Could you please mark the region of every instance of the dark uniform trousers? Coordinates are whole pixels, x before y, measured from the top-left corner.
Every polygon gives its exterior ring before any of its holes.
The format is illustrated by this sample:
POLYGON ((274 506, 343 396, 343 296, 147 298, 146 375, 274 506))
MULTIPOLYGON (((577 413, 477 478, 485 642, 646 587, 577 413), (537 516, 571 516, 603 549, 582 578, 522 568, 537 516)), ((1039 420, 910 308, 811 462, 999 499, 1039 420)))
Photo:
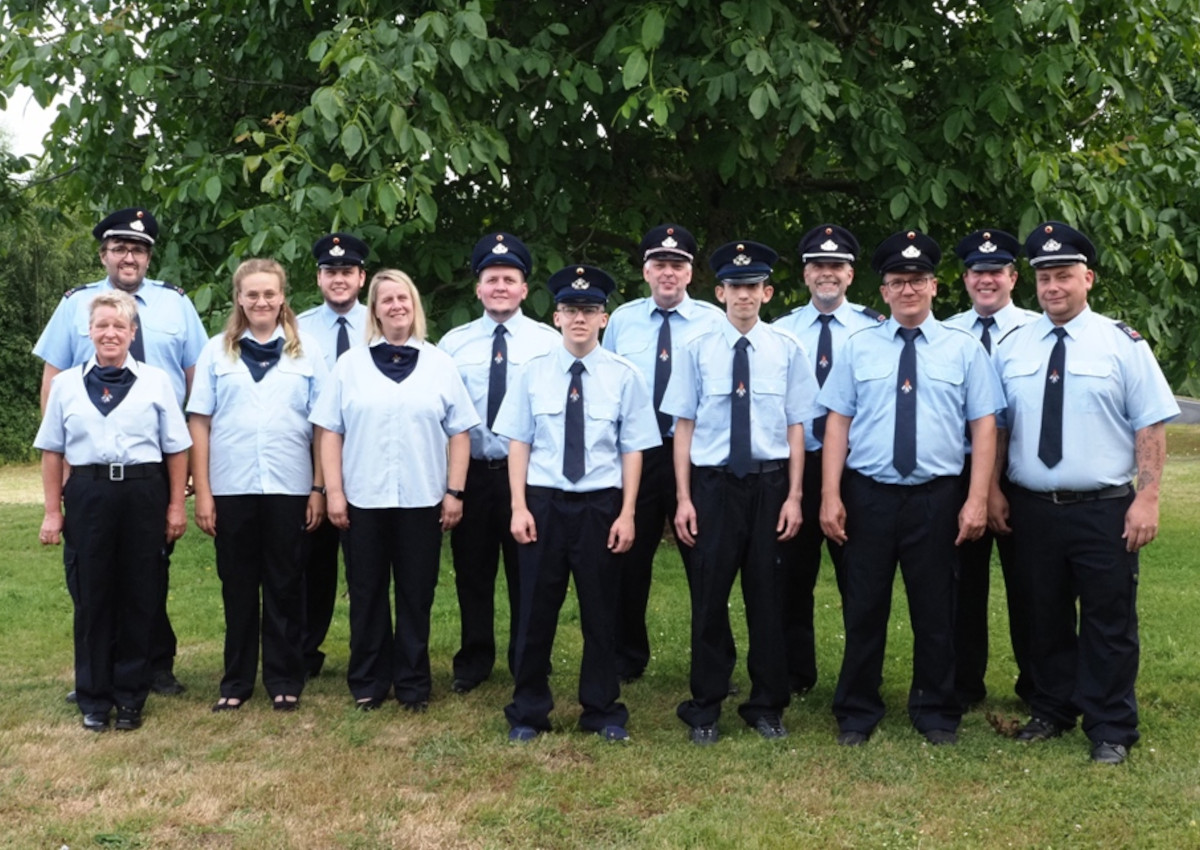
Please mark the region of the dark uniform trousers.
POLYGON ((251 696, 257 676, 259 640, 261 631, 263 683, 269 695, 299 695, 304 686, 305 670, 301 641, 303 625, 303 528, 308 499, 304 496, 255 494, 216 496, 217 530, 215 541, 218 574, 221 579, 226 628, 221 696, 245 701, 251 696))
POLYGON ((511 673, 513 669, 519 606, 518 545, 511 533, 511 498, 506 460, 471 459, 465 486, 462 520, 451 533, 456 588, 461 618, 461 644, 453 659, 453 677, 477 684, 489 678, 494 666, 496 655, 494 598, 499 559, 503 555, 510 615, 510 625, 507 646, 507 663, 511 673))
POLYGON ((1034 691, 1029 701, 1033 715, 1070 729, 1081 712, 1084 732, 1093 743, 1106 742, 1131 746, 1139 738, 1137 705, 1134 689, 1140 657, 1136 597, 1139 569, 1138 553, 1127 553, 1122 535, 1125 514, 1134 497, 1132 490, 1124 497, 1056 505, 1039 495, 1015 486, 1010 488, 1010 523, 1014 532, 1016 561, 1032 599, 1031 669, 1034 691), (1078 636, 1076 632, 1076 600, 1078 604, 1078 636))
MULTIPOLYGON (((960 573, 955 632, 956 669, 955 682, 959 700, 966 707, 982 701, 987 694, 985 682, 989 651, 988 625, 991 560, 993 545, 998 553, 1005 582, 1011 644, 1018 671, 1015 693, 1026 702, 1032 694, 1032 683, 1029 671, 1029 601, 1020 592, 1019 580, 1015 575, 1014 543, 1011 535, 994 535, 989 529, 978 540, 965 542, 959 546, 960 573)), ((961 479, 964 493, 969 485, 972 457, 967 454, 961 479)))
POLYGON ((847 539, 843 555, 843 611, 846 635, 843 663, 832 705, 840 730, 869 734, 885 715, 880 689, 897 561, 904 579, 914 639, 912 678, 908 700, 909 717, 917 731, 956 730, 961 719, 961 706, 954 692, 954 631, 958 562, 956 547, 957 519, 964 496, 958 476, 939 477, 925 484, 908 486, 881 483, 851 470, 842 477, 847 539))
POLYGON ((67 571, 68 590, 76 603, 74 643, 77 702, 81 713, 104 713, 115 707, 142 709, 148 694, 152 675, 149 661, 153 622, 164 596, 166 580, 163 554, 168 496, 165 474, 115 482, 76 472, 64 483, 64 536, 72 548, 67 571))
POLYGON ((789 685, 793 692, 803 693, 811 689, 818 680, 814 622, 814 591, 822 559, 822 545, 826 545, 832 561, 839 590, 842 584, 841 563, 843 546, 825 537, 819 522, 822 481, 822 451, 806 452, 803 480, 802 511, 803 523, 796 537, 780 545, 784 564, 784 626, 789 685))
POLYGON ((407 703, 428 701, 432 685, 428 647, 431 611, 439 570, 441 546, 440 507, 364 509, 349 505, 350 526, 346 535, 350 633, 349 687, 356 700, 384 699, 393 685, 397 700, 407 703), (396 623, 393 629, 389 583, 394 581, 396 623))
POLYGON ((739 714, 750 726, 766 715, 780 715, 790 701, 783 638, 782 605, 783 575, 776 526, 788 488, 786 462, 778 462, 778 468, 738 478, 721 467, 692 467, 691 494, 697 517, 698 532, 692 558, 691 699, 679 704, 676 714, 691 727, 714 724, 720 716, 722 700, 727 696, 734 662, 728 650, 728 600, 739 569, 748 627, 747 666, 751 682, 749 698, 739 706, 739 714))
POLYGON ((301 644, 307 674, 314 677, 320 673, 326 656, 321 649, 332 621, 336 601, 338 582, 338 553, 342 538, 342 532, 326 518, 314 531, 303 536, 301 562, 304 566, 303 592, 304 596, 304 620, 301 644))
POLYGON ((619 700, 619 685, 614 648, 618 588, 616 559, 607 548, 608 534, 621 509, 622 491, 616 488, 584 493, 571 493, 549 488, 527 487, 527 503, 537 530, 537 541, 519 546, 521 596, 513 700, 504 710, 510 726, 527 726, 544 731, 550 729, 549 714, 554 705, 549 683, 551 653, 561 608, 570 577, 574 577, 583 639, 578 698, 583 710, 579 722, 581 729, 598 732, 608 725, 627 726, 629 712, 619 700))
MULTIPOLYGON (((664 523, 673 522, 676 510, 676 483, 673 460, 673 437, 663 437, 663 446, 643 451, 643 466, 635 517, 635 540, 632 549, 620 558, 621 589, 618 610, 617 640, 618 672, 623 679, 636 678, 642 674, 650 659, 650 649, 646 615, 651 587, 653 562, 663 537, 664 523)), ((690 589, 692 585, 691 570, 691 548, 676 541, 690 589)), ((727 617, 727 649, 731 665, 736 659, 736 650, 727 617)))

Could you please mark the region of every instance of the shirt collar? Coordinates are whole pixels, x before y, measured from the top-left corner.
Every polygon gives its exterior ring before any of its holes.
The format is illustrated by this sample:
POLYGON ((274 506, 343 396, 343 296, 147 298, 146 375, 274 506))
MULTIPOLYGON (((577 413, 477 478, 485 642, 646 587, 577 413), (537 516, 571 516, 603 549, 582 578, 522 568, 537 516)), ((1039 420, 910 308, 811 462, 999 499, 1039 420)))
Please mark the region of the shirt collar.
MULTIPOLYGON (((277 338, 285 336, 281 325, 277 325, 267 342, 270 342, 277 338)), ((252 332, 248 327, 241 335, 238 339, 245 339, 249 338, 253 340, 254 337, 252 332)))
POLYGON ((729 347, 733 348, 743 335, 749 340, 751 347, 757 349, 760 345, 764 333, 768 333, 764 329, 765 322, 760 317, 748 333, 743 334, 727 319, 722 326, 722 334, 729 347))
MULTIPOLYGON (((140 374, 140 364, 131 354, 127 354, 125 361, 120 368, 126 368, 135 375, 140 374)), ((85 364, 83 371, 85 375, 98 365, 96 356, 93 354, 85 364)))
POLYGON ((576 357, 563 345, 557 348, 557 352, 558 364, 561 371, 565 373, 569 371, 571 366, 577 359, 583 361, 586 372, 593 372, 593 367, 599 357, 604 356, 599 353, 602 347, 598 343, 587 355, 581 358, 576 357))
MULTIPOLYGON (((925 338, 927 342, 932 343, 946 331, 945 327, 930 313, 918 327, 921 332, 921 336, 925 338)), ((898 338, 901 326, 894 318, 890 317, 884 322, 889 338, 898 338)))
MULTIPOLYGON (((1077 338, 1091 322, 1094 315, 1089 306, 1085 305, 1084 309, 1076 316, 1063 326, 1071 338, 1077 338)), ((1042 313, 1036 321, 1038 339, 1043 339, 1051 334, 1054 328, 1058 326, 1053 323, 1046 314, 1042 313)))
MULTIPOLYGON (((527 318, 519 308, 515 314, 503 322, 507 332, 514 335, 516 331, 527 318)), ((480 327, 484 331, 486 336, 490 336, 494 334, 495 328, 502 323, 497 322, 485 312, 482 318, 480 327)))
POLYGON ((339 318, 343 317, 346 318, 348 327, 354 329, 359 329, 359 324, 358 316, 359 312, 358 308, 364 306, 357 302, 345 313, 338 313, 332 309, 328 303, 323 301, 318 310, 323 323, 326 327, 331 328, 336 327, 339 318))
MULTIPOLYGON (((690 320, 694 318, 699 308, 694 300, 685 292, 682 301, 677 305, 669 309, 681 315, 686 320, 690 320)), ((647 316, 651 318, 655 318, 655 311, 661 309, 668 309, 659 306, 652 296, 646 298, 643 307, 647 316)))

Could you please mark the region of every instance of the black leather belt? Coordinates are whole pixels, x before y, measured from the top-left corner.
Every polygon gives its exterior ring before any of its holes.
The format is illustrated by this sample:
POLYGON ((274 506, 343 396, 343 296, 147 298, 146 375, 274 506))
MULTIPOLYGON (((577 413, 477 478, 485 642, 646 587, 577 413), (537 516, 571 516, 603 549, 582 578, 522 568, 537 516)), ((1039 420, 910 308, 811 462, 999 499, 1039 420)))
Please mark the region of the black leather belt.
POLYGON ((608 497, 614 493, 620 493, 619 488, 603 488, 599 490, 582 492, 569 491, 553 488, 529 485, 526 489, 527 496, 538 496, 569 501, 584 501, 596 497, 608 497))
POLYGON ((1094 490, 1082 491, 1061 490, 1051 491, 1036 491, 1025 488, 1019 488, 1034 497, 1060 505, 1064 505, 1101 500, 1115 499, 1127 497, 1132 491, 1131 484, 1121 484, 1094 490))
POLYGON ((71 466, 71 475, 81 475, 96 479, 103 479, 115 482, 148 478, 163 475, 163 465, 159 463, 148 463, 132 464, 113 463, 109 464, 95 464, 71 466))
POLYGON ((483 467, 489 470, 496 470, 507 469, 508 463, 507 457, 498 459, 471 459, 469 464, 483 467))
MULTIPOLYGON (((781 470, 787 468, 787 461, 781 460, 753 462, 748 466, 747 474, 756 474, 772 472, 781 470)), ((730 474, 734 474, 728 465, 718 465, 720 466, 700 467, 710 469, 730 474)))

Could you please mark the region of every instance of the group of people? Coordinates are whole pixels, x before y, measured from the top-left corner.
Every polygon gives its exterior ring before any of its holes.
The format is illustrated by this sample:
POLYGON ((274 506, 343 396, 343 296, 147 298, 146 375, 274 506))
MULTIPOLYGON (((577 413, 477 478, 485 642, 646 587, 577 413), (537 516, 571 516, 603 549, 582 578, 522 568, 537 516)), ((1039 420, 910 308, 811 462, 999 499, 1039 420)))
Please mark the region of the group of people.
POLYGON ((932 745, 954 745, 963 711, 985 697, 990 558, 995 543, 1004 575, 1019 695, 1032 709, 1017 738, 1037 742, 1069 731, 1081 716, 1094 761, 1120 764, 1137 738, 1137 551, 1156 536, 1166 422, 1180 412, 1149 348, 1135 331, 1088 308, 1097 252, 1086 235, 1060 222, 1043 222, 1022 242, 997 228, 973 232, 956 245, 973 309, 939 322, 932 313, 942 249, 928 234, 906 229, 881 242, 871 259, 890 318, 847 300, 861 246, 846 228, 823 223, 798 243, 809 302, 770 324, 761 318, 778 253, 750 239, 726 243, 709 255, 719 307, 688 295, 699 246, 686 227, 666 223, 647 232, 638 249, 650 295, 606 311, 616 281, 603 269, 578 263, 548 275, 555 329, 523 314, 535 264, 519 237, 497 232, 480 239, 470 258, 483 315, 429 344, 420 293, 406 273, 386 268, 373 275, 361 304, 369 247, 350 233, 329 233, 313 246, 323 304, 296 317, 288 306, 286 273, 274 260, 246 259, 233 274, 234 305, 224 332, 208 341, 183 290, 145 278, 158 228, 148 209, 116 211, 95 228, 108 278, 67 293, 34 350, 45 362, 41 448, 46 505, 42 543, 65 541, 66 580, 75 604, 76 698, 87 730, 138 728, 148 691, 177 692, 165 605, 170 546, 185 530, 189 470, 197 525, 214 539, 226 615, 225 670, 214 711, 235 711, 253 695, 262 644, 262 682, 276 711, 295 711, 307 678, 320 673, 343 551, 350 605, 349 687, 360 711, 378 710, 392 696, 408 711, 426 711, 432 690, 428 641, 443 533, 449 531, 462 628, 451 688, 465 694, 490 677, 496 662, 494 594, 503 557, 511 619, 505 659, 514 682, 508 740, 524 743, 549 730, 551 651, 569 579, 574 578, 584 642, 579 677, 580 727, 613 742, 629 738, 619 685, 641 677, 651 657, 646 616, 655 553, 670 522, 686 573, 691 601, 690 696, 677 707, 695 745, 714 745, 737 657, 727 602, 739 573, 747 618, 749 691, 737 711, 765 739, 785 738, 784 709, 817 681, 812 595, 825 547, 842 597, 846 644, 833 702, 840 745, 864 745, 885 713, 880 688, 895 568, 904 578, 915 639, 908 707, 911 723, 932 745), (1011 302, 1022 250, 1034 271, 1041 314, 1011 302))

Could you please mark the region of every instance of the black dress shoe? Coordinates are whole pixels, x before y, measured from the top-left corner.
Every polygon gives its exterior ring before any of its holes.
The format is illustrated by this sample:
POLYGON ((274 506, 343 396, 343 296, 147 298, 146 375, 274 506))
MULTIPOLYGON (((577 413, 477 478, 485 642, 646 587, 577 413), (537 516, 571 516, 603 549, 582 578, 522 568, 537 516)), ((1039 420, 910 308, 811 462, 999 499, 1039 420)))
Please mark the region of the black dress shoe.
POLYGON ((184 685, 176 678, 172 671, 166 670, 154 672, 150 689, 155 693, 162 695, 178 695, 184 693, 186 689, 184 685))
POLYGON ((415 701, 400 701, 401 708, 407 712, 419 714, 427 712, 428 706, 428 701, 424 700, 417 700, 415 701))
POLYGON ((854 747, 861 746, 867 743, 869 736, 864 732, 850 730, 841 732, 837 735, 836 742, 839 746, 854 747))
POLYGON ((463 678, 455 678, 452 683, 452 691, 459 694, 466 694, 477 688, 480 683, 478 682, 463 678))
POLYGON ((356 701, 356 710, 363 712, 370 712, 375 711, 381 708, 384 700, 375 698, 369 698, 356 701))
POLYGON ((92 732, 99 733, 108 731, 109 727, 109 717, 107 712, 101 713, 98 712, 94 713, 85 713, 82 717, 82 725, 84 729, 92 732))
POLYGON ((698 746, 709 746, 715 744, 719 739, 719 732, 716 723, 691 727, 689 734, 689 738, 692 743, 698 746))
POLYGON ((774 740, 786 738, 788 734, 778 715, 764 715, 755 722, 753 727, 765 740, 774 740))
POLYGON ((70 704, 77 704, 77 690, 70 690, 65 697, 65 701, 70 704))
POLYGON ((1061 736, 1065 729, 1052 721, 1036 717, 1032 717, 1017 733, 1016 740, 1026 742, 1035 742, 1047 740, 1061 736))
POLYGON ((142 709, 125 707, 118 707, 114 729, 121 731, 131 731, 139 729, 142 725, 142 709))
POLYGON ((1128 755, 1128 750, 1124 745, 1105 742, 1101 742, 1093 745, 1091 752, 1091 760, 1096 763, 1118 765, 1124 762, 1128 755))
POLYGON ((958 737, 955 731, 939 729, 932 729, 923 733, 928 742, 934 746, 949 746, 956 745, 958 741, 958 737))

